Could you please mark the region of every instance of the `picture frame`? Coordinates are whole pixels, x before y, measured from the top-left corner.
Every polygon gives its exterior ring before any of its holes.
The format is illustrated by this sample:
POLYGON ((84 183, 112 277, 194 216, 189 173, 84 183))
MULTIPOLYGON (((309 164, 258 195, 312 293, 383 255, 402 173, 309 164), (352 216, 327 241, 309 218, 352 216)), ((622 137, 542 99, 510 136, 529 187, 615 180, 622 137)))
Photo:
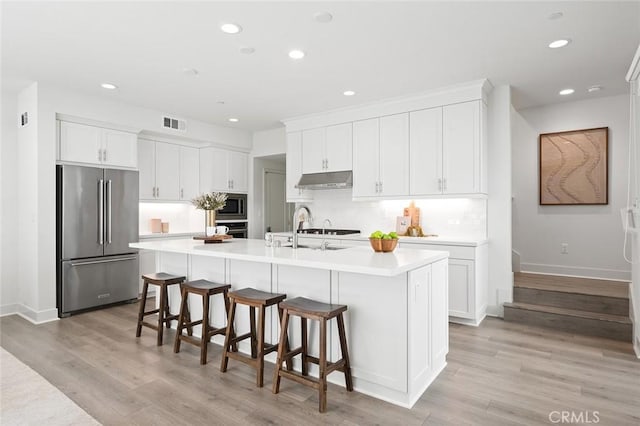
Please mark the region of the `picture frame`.
POLYGON ((608 127, 594 128, 539 134, 539 204, 547 206, 554 205, 608 205, 608 127))

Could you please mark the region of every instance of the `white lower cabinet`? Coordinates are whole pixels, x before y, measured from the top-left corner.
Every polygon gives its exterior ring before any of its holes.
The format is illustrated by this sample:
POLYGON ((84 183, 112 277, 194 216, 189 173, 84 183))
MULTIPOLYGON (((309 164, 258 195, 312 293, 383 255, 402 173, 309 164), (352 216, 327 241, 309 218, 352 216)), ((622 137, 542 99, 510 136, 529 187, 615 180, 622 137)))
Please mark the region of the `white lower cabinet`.
POLYGON ((401 240, 399 245, 404 248, 409 248, 446 251, 450 252, 448 274, 449 285, 448 290, 448 298, 449 320, 452 322, 476 326, 480 324, 486 315, 488 286, 487 257, 488 248, 486 244, 463 246, 458 245, 454 246, 424 243, 413 241, 409 242, 401 240))

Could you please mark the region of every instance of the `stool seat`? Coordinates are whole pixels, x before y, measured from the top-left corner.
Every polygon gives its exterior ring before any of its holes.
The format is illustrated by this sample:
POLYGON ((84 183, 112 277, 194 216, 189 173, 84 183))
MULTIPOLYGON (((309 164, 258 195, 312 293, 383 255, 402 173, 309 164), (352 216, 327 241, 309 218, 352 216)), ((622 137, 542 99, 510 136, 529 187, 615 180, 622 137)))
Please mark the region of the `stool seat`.
MULTIPOLYGON (((170 328, 171 320, 177 320, 179 316, 170 314, 168 294, 168 286, 175 285, 183 283, 187 277, 170 274, 162 272, 144 274, 140 277, 143 279, 143 289, 140 302, 136 332, 136 337, 140 337, 143 326, 153 329, 157 331, 157 346, 163 345, 163 326, 170 328), (159 286, 159 308, 148 311, 145 310, 149 284, 159 286), (156 325, 143 320, 145 316, 156 314, 158 314, 158 320, 156 325)), ((191 327, 188 331, 191 332, 191 327)))
POLYGON ((162 272, 152 273, 142 275, 142 279, 147 281, 150 283, 158 285, 167 285, 180 283, 186 280, 186 276, 179 276, 166 273, 162 272))
POLYGON ((270 306, 283 300, 286 298, 286 294, 273 293, 262 291, 252 288, 245 288, 235 291, 229 292, 229 297, 237 300, 240 304, 263 305, 270 306))
POLYGON ((215 294, 231 288, 231 284, 222 284, 216 283, 202 279, 199 280, 191 281, 182 284, 181 286, 189 288, 189 292, 200 294, 215 294))
POLYGON ((347 310, 347 305, 330 304, 316 301, 302 297, 297 297, 292 299, 288 299, 280 303, 279 306, 282 309, 287 309, 290 313, 298 316, 323 318, 330 319, 347 310))
POLYGON ((203 365, 207 363, 207 358, 208 344, 212 337, 219 334, 224 334, 227 327, 222 327, 216 328, 210 322, 209 316, 210 296, 221 294, 223 297, 226 313, 228 316, 229 308, 229 300, 227 294, 232 285, 216 283, 202 279, 181 283, 181 291, 182 299, 178 321, 178 326, 174 346, 174 353, 178 353, 180 349, 181 340, 200 347, 200 364, 203 365), (202 296, 202 304, 203 314, 201 320, 192 321, 190 317, 188 306, 188 297, 189 293, 196 294, 202 296), (192 327, 197 325, 202 325, 200 339, 193 337, 191 331, 192 327), (187 328, 188 335, 186 336, 182 333, 184 328, 187 328))

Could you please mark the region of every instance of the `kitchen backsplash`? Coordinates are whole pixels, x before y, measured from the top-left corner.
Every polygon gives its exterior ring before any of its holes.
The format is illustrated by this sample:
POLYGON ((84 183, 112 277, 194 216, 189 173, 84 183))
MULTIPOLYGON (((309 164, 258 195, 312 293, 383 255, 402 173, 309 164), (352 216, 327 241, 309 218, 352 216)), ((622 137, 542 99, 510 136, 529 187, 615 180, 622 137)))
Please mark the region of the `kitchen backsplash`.
POLYGON ((197 210, 191 204, 173 203, 139 203, 139 233, 143 235, 152 233, 151 228, 151 219, 161 219, 161 222, 169 222, 169 233, 179 233, 204 232, 204 212, 201 210, 197 210))
MULTIPOLYGON (((408 206, 412 199, 400 200, 368 201, 352 201, 350 189, 342 190, 314 191, 314 201, 306 204, 310 207, 315 227, 321 227, 324 220, 328 218, 332 223, 332 228, 360 229, 362 233, 368 234, 378 229, 387 232, 395 229, 397 216, 402 216, 404 207, 408 206)), ((415 200, 415 205, 420 208, 420 223, 425 233, 455 238, 486 238, 486 200, 480 199, 461 198, 459 199, 439 199, 415 200)))

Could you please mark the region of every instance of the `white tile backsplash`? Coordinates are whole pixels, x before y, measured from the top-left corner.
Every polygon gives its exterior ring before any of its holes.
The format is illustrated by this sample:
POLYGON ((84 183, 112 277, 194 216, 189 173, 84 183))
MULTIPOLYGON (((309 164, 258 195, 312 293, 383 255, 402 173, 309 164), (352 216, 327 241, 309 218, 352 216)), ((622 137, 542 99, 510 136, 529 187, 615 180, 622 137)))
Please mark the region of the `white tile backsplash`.
POLYGON ((139 203, 139 233, 142 235, 151 233, 150 219, 154 218, 158 218, 165 222, 169 222, 169 233, 177 233, 204 232, 204 211, 198 210, 190 204, 174 203, 139 203))
MULTIPOLYGON (((321 227, 325 218, 331 220, 333 228, 359 229, 364 234, 368 234, 378 229, 388 232, 395 229, 397 216, 402 216, 404 207, 408 207, 411 199, 401 200, 367 201, 352 201, 351 189, 339 190, 315 191, 313 201, 306 205, 311 209, 315 227, 321 227)), ((415 205, 420 208, 420 223, 425 233, 455 238, 467 238, 482 239, 486 238, 486 200, 466 198, 415 200, 415 205)))

